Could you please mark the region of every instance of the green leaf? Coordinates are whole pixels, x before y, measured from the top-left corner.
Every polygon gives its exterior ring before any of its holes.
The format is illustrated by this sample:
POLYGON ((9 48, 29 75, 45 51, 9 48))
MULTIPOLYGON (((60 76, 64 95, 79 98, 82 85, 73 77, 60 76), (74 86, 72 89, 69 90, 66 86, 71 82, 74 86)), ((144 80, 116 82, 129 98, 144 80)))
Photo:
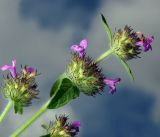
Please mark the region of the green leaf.
POLYGON ((130 78, 134 81, 134 79, 135 79, 133 74, 132 71, 128 65, 126 61, 122 60, 118 55, 117 57, 121 62, 128 74, 130 78))
POLYGON ((51 97, 59 91, 57 90, 59 90, 63 80, 65 77, 66 76, 62 75, 57 79, 59 80, 56 80, 56 81, 53 85, 50 92, 50 97, 51 97))
POLYGON ((15 113, 22 114, 23 114, 23 107, 21 103, 17 102, 16 103, 15 101, 14 106, 15 113))
POLYGON ((110 44, 111 44, 112 40, 112 33, 108 24, 104 16, 102 15, 104 14, 101 14, 101 18, 105 28, 106 32, 107 32, 110 44))
POLYGON ((66 104, 71 100, 74 99, 79 96, 80 92, 78 88, 72 83, 72 81, 67 78, 66 78, 62 76, 62 77, 59 78, 54 84, 51 90, 50 95, 52 99, 51 100, 47 108, 49 109, 53 109, 58 108, 65 105, 66 104))
POLYGON ((48 134, 40 136, 41 137, 51 137, 50 134, 48 134))

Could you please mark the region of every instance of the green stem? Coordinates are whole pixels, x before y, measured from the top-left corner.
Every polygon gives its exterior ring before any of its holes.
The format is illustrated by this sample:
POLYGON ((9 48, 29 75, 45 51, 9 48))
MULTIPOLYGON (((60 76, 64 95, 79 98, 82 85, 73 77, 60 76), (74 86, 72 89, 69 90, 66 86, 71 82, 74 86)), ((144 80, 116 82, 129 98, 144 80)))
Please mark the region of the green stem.
MULTIPOLYGON (((27 123, 25 123, 13 133, 9 136, 11 137, 17 137, 28 127, 38 118, 45 112, 46 112, 46 111, 48 108, 48 106, 53 99, 56 95, 57 92, 56 92, 51 96, 53 97, 49 97, 51 98, 43 105, 41 107, 28 121, 25 122, 27 123)), ((63 73, 62 75, 59 77, 63 77, 63 73)))
POLYGON ((39 117, 47 110, 47 107, 53 97, 51 98, 43 105, 42 106, 31 118, 18 129, 12 134, 11 135, 10 137, 17 137, 18 136, 29 126, 39 117))
POLYGON ((115 51, 111 48, 110 49, 98 57, 95 62, 98 63, 107 57, 115 51))
POLYGON ((12 101, 9 101, 7 105, 4 110, 0 116, 0 125, 5 118, 8 113, 12 107, 13 103, 12 101))

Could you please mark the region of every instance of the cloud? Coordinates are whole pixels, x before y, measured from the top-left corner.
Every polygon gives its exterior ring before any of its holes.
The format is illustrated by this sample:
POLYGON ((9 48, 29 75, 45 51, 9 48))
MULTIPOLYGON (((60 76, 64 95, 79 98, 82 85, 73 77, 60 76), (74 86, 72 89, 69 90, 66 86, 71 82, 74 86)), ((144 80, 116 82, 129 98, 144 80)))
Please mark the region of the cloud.
MULTIPOLYGON (((9 64, 13 58, 17 58, 17 66, 20 70, 20 64, 25 65, 30 65, 37 68, 41 74, 38 78, 39 87, 40 91, 40 100, 33 101, 33 105, 25 109, 23 116, 19 116, 13 115, 13 111, 9 113, 9 119, 4 121, 3 126, 0 130, 2 136, 7 136, 28 119, 40 106, 44 102, 49 98, 49 92, 54 80, 64 71, 66 65, 69 61, 70 55, 69 46, 76 42, 76 37, 82 37, 81 34, 84 35, 87 30, 84 30, 89 27, 89 25, 95 13, 95 11, 99 5, 95 0, 93 3, 93 9, 87 8, 86 2, 82 1, 77 3, 70 1, 70 5, 67 5, 68 3, 63 2, 55 1, 55 5, 52 1, 45 1, 45 3, 37 1, 30 1, 14 0, 16 1, 8 0, 1 0, 0 3, 0 43, 0 65, 9 64), (29 10, 28 16, 32 16, 31 19, 27 18, 23 10, 27 10, 25 9, 29 10), (71 7, 66 13, 67 6, 71 7), (29 6, 35 6, 38 5, 42 7, 31 7, 29 6), (58 17, 57 14, 61 16, 66 17, 64 18, 58 17), (55 16, 60 20, 55 20, 55 16), (69 17, 63 14, 67 13, 69 17), (40 13, 44 11, 44 15, 40 13), (77 19, 79 15, 81 19, 77 19), (87 16, 83 18, 84 14, 87 16), (43 11, 40 10, 44 7, 43 11), (52 17, 52 13, 55 15, 52 17), (81 21, 83 19, 86 21, 81 21), (75 27, 72 25, 75 24, 75 27), (83 31, 80 30, 83 28, 83 31), (79 28, 77 31, 77 27, 79 28), (32 11, 32 13, 29 12, 32 11)), ((71 114, 71 118, 79 119, 69 105, 68 105, 59 110, 54 110, 54 112, 47 112, 47 114, 41 117, 41 120, 39 120, 28 129, 23 135, 23 137, 28 136, 28 133, 32 133, 33 136, 39 136, 42 130, 40 126, 43 122, 47 123, 51 117, 51 121, 56 113, 64 113, 71 114)), ((1 102, 1 112, 7 102, 1 102)))
MULTIPOLYGON (((1 65, 6 63, 9 64, 13 58, 17 58, 17 65, 19 69, 21 63, 25 66, 24 61, 27 65, 31 65, 40 69, 37 70, 43 74, 39 76, 40 94, 41 100, 34 101, 33 107, 26 108, 23 116, 17 116, 13 115, 13 111, 9 114, 9 119, 5 121, 0 131, 1 132, 1 136, 6 137, 10 133, 11 133, 18 127, 28 119, 40 106, 35 104, 42 103, 49 98, 49 91, 52 84, 55 79, 60 73, 64 71, 65 64, 67 56, 67 52, 64 51, 68 48, 68 42, 70 39, 74 30, 69 27, 62 30, 58 32, 46 31, 41 29, 37 27, 36 23, 32 21, 26 22, 22 19, 18 12, 19 4, 20 1, 16 0, 17 1, 7 0, 2 0, 0 3, 0 19, 1 17, 0 26, 0 42, 1 40, 0 49, 0 61, 1 65), (51 80, 49 84, 47 80, 51 80), (66 45, 66 48, 63 46, 66 45), (66 58, 63 57, 66 56, 66 58)), ((42 120, 48 122, 50 117, 54 118, 55 113, 59 113, 59 112, 72 114, 72 118, 74 117, 74 113, 69 105, 61 110, 62 111, 56 110, 51 113, 51 111, 42 117, 42 120)), ((29 135, 26 134, 32 132, 35 136, 40 135, 40 131, 44 131, 40 126, 42 121, 38 121, 40 122, 34 124, 28 131, 24 133, 24 137, 29 135), (38 128, 38 132, 34 132, 38 128)), ((1 111, 3 107, 4 109, 4 104, 8 102, 4 102, 2 107, 1 105, 1 111)))
MULTIPOLYGON (((126 24, 132 26, 135 31, 141 31, 148 35, 155 35, 155 40, 153 46, 153 51, 147 53, 141 54, 142 58, 137 60, 129 61, 129 64, 132 69, 136 79, 135 83, 131 83, 128 78, 128 77, 123 68, 120 64, 115 58, 111 57, 107 61, 103 61, 102 65, 105 71, 108 71, 108 73, 115 73, 114 77, 122 76, 123 85, 131 88, 136 87, 143 88, 146 93, 151 94, 155 96, 157 102, 155 106, 156 106, 154 110, 155 115, 160 115, 160 111, 159 107, 160 99, 159 85, 160 81, 160 75, 159 71, 160 65, 159 59, 160 59, 159 53, 160 49, 158 36, 160 35, 159 22, 160 24, 159 13, 159 7, 160 1, 156 0, 131 0, 127 2, 123 1, 117 2, 119 1, 108 1, 104 3, 100 11, 105 15, 113 32, 117 28, 123 28, 126 24)), ((100 21, 100 17, 101 16, 97 15, 94 20, 92 25, 91 30, 88 35, 89 35, 90 45, 89 53, 96 57, 108 48, 106 35, 102 24, 100 21)), ((155 119, 160 120, 160 116, 155 119)), ((110 74, 105 74, 108 75, 110 74)))
MULTIPOLYGON (((159 13, 159 0, 129 0, 131 1, 123 0, 119 1, 117 0, 100 3, 94 1, 93 5, 93 9, 90 9, 90 3, 85 4, 86 1, 75 3, 67 10, 67 5, 57 0, 56 2, 56 6, 50 1, 46 0, 46 4, 43 8, 44 0, 37 4, 38 0, 33 1, 29 0, 1 0, 0 3, 0 54, 0 63, 3 64, 9 63, 13 58, 17 58, 17 64, 31 65, 37 68, 40 73, 43 73, 38 77, 41 100, 34 101, 33 106, 25 109, 25 113, 23 117, 15 116, 14 118, 11 111, 9 119, 5 121, 3 127, 0 131, 5 137, 6 135, 4 132, 7 126, 7 133, 11 133, 15 129, 22 123, 28 119, 40 106, 44 101, 48 99, 49 91, 54 81, 64 70, 65 66, 69 61, 69 46, 77 42, 85 36, 89 39, 89 47, 87 53, 95 58, 107 48, 107 42, 105 33, 100 18, 99 13, 102 12, 106 17, 112 29, 121 27, 127 24, 132 26, 136 30, 141 30, 149 34, 153 34, 156 36, 160 36, 159 25, 160 21, 158 17, 159 13), (57 16, 57 19, 52 18, 52 12, 55 12, 53 17, 57 16), (63 17, 63 18, 58 17, 57 14, 63 17), (8 130, 8 125, 11 128, 8 130)), ((104 61, 101 65, 109 78, 113 73, 115 78, 121 76, 123 79, 123 85, 131 89, 134 87, 144 89, 137 92, 144 92, 157 98, 154 113, 158 116, 154 118, 158 121, 160 112, 159 105, 160 99, 159 90, 159 69, 160 65, 159 60, 159 39, 156 38, 152 52, 142 55, 142 59, 132 61, 129 63, 136 77, 136 82, 132 83, 127 81, 129 81, 123 68, 115 58, 111 58, 107 61, 104 61)), ((115 107, 114 112, 111 112, 113 108, 108 108, 105 106, 100 109, 102 119, 97 119, 90 117, 95 110, 94 108, 100 107, 100 105, 106 102, 100 98, 100 101, 96 100, 88 99, 85 99, 82 95, 81 98, 73 101, 71 105, 75 104, 76 108, 73 109, 68 105, 60 110, 52 112, 50 111, 30 127, 23 135, 27 137, 27 133, 33 132, 35 136, 40 134, 35 132, 35 126, 38 131, 42 131, 40 126, 43 122, 46 123, 54 117, 55 113, 67 112, 71 114, 72 119, 79 119, 83 121, 84 117, 87 123, 84 123, 84 127, 81 133, 83 135, 87 135, 86 130, 88 129, 92 129, 91 134, 94 128, 99 128, 98 133, 101 133, 100 126, 103 125, 105 126, 106 118, 105 116, 106 112, 102 112, 105 108, 107 112, 110 111, 110 114, 115 113, 120 113, 115 109, 118 108, 123 107, 123 104, 118 104, 117 102, 120 101, 126 105, 125 109, 128 113, 131 109, 128 109, 132 104, 127 105, 124 103, 128 103, 123 96, 118 97, 115 107), (91 128, 92 124, 92 119, 98 124, 91 128), (89 122, 88 117, 91 118, 89 122)), ((138 102, 138 105, 145 104, 142 108, 146 108, 148 121, 147 125, 154 125, 156 133, 158 133, 157 128, 158 128, 152 120, 152 117, 149 116, 153 107, 152 101, 149 97, 145 98, 145 95, 136 92, 135 95, 129 92, 125 97, 131 99, 132 94, 135 101, 139 97, 138 101, 142 99, 142 102, 138 102), (146 104, 148 100, 150 104, 146 104)), ((107 116, 112 119, 109 121, 108 130, 111 128, 116 128, 111 124, 115 117, 107 116)), ((137 110, 138 118, 142 118, 141 111, 137 109, 141 109, 139 106, 136 110, 137 110)), ((108 133, 113 135, 113 130, 108 133)), ((109 105, 113 103, 111 98, 109 105)), ((126 115, 133 116, 133 115, 126 113, 126 115)), ((123 95, 124 91, 120 91, 123 95)), ((128 124, 124 123, 125 127, 128 124)), ((6 104, 4 101, 2 105, 6 104)), ((126 119, 123 116, 121 118, 126 119)), ((129 121, 131 123, 131 125, 133 121, 129 121)), ((133 104, 134 107, 137 105, 133 104)), ((141 121, 143 126, 143 121, 141 121)))
POLYGON ((55 1, 49 0, 44 1, 42 0, 21 0, 20 7, 20 12, 21 16, 27 19, 32 19, 34 20, 42 27, 56 30, 63 29, 68 25, 72 25, 72 27, 78 27, 84 30, 88 28, 90 26, 92 18, 94 15, 97 9, 100 7, 102 0, 96 1, 98 0, 83 0, 79 1, 69 0, 68 1, 62 0, 63 1, 53 0, 55 1))
POLYGON ((160 134, 159 127, 160 129, 160 124, 157 124, 152 118, 152 109, 155 100, 154 97, 146 94, 140 89, 139 88, 129 89, 125 87, 120 90, 117 94, 113 95, 108 95, 108 97, 105 93, 103 96, 96 96, 95 98, 83 96, 81 96, 81 100, 73 103, 72 105, 74 110, 80 114, 82 118, 83 116, 82 123, 83 130, 86 130, 82 134, 83 137, 88 137, 92 136, 96 137, 98 136, 103 137, 101 136, 120 137, 136 137, 134 136, 141 137, 148 137, 155 136, 160 134))

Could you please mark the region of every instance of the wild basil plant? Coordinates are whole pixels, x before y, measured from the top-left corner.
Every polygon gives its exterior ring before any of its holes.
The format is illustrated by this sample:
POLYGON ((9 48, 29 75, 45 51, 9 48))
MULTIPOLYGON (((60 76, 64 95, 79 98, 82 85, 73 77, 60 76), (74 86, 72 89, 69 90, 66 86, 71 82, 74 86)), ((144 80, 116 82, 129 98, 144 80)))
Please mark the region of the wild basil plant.
MULTIPOLYGON (((25 123, 13 133, 10 137, 17 137, 38 118, 45 112, 49 109, 56 109, 61 107, 65 105, 70 102, 70 101, 79 97, 80 93, 83 93, 88 96, 96 96, 97 94, 101 94, 106 91, 104 90, 105 86, 109 86, 109 93, 113 95, 116 91, 116 85, 121 82, 121 78, 113 78, 107 77, 107 73, 103 72, 100 66, 100 62, 106 58, 110 55, 115 55, 120 61, 126 70, 131 79, 134 80, 133 74, 127 63, 127 61, 138 58, 140 58, 140 54, 147 51, 152 50, 152 44, 155 37, 151 36, 146 37, 142 32, 135 32, 131 27, 126 25, 124 28, 112 33, 110 29, 104 16, 101 14, 102 21, 109 40, 109 49, 101 55, 96 59, 88 56, 86 51, 89 44, 86 38, 81 40, 79 44, 72 45, 70 48, 71 54, 71 60, 66 67, 64 71, 57 79, 54 83, 50 91, 50 97, 46 103, 25 123)), ((0 124, 2 122, 11 108, 14 107, 15 113, 23 114, 23 108, 31 105, 32 99, 38 99, 39 90, 36 81, 36 77, 39 75, 36 69, 30 66, 21 66, 21 71, 17 73, 16 61, 14 58, 12 61, 12 65, 3 65, 1 68, 2 71, 9 71, 9 73, 4 77, 4 81, 2 85, 1 90, 5 98, 8 99, 8 103, 4 110, 0 116, 0 124)), ((68 117, 64 115, 59 115, 61 116, 56 116, 56 120, 49 123, 49 125, 42 125, 43 128, 46 129, 46 134, 40 137, 73 137, 77 136, 81 124, 80 121, 75 121, 71 123, 68 122, 68 117)))

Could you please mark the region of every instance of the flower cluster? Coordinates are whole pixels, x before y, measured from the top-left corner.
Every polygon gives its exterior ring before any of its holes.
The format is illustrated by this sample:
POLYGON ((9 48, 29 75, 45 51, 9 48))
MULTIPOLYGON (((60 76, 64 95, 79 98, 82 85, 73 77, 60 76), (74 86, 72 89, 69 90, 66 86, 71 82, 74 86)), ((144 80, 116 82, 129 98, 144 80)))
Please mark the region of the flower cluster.
POLYGON ((128 60, 139 57, 139 55, 142 51, 142 48, 140 47, 144 47, 144 52, 146 52, 152 49, 151 45, 154 39, 154 37, 153 36, 147 37, 144 36, 144 34, 138 32, 134 32, 132 28, 128 26, 125 26, 123 30, 121 29, 118 30, 113 36, 113 40, 112 47, 114 50, 115 54, 117 54, 120 58, 124 60, 128 60))
MULTIPOLYGON (((135 32, 132 28, 126 25, 124 29, 120 29, 113 34, 112 33, 108 24, 104 16, 101 13, 102 20, 109 39, 109 43, 110 49, 106 51, 95 60, 85 54, 88 46, 88 41, 84 38, 79 44, 73 45, 70 48, 72 56, 71 62, 67 66, 65 71, 54 83, 50 91, 50 98, 31 118, 11 135, 11 137, 17 137, 29 126, 48 109, 56 109, 61 107, 65 105, 75 98, 79 97, 80 91, 89 96, 93 96, 97 94, 101 94, 104 90, 106 85, 108 86, 110 95, 116 93, 116 85, 121 82, 121 78, 117 78, 113 79, 109 78, 104 75, 102 70, 99 66, 99 62, 107 57, 112 54, 116 55, 121 62, 130 77, 134 80, 134 76, 131 69, 127 63, 127 61, 135 58, 139 58, 142 52, 146 52, 152 50, 152 44, 154 40, 154 36, 146 37, 143 33, 139 32, 135 32)), ((21 70, 17 73, 16 63, 16 59, 12 60, 12 65, 3 65, 0 69, 3 71, 9 70, 7 71, 11 72, 6 75, 8 76, 4 76, 4 82, 1 87, 4 95, 9 101, 4 110, 0 116, 0 124, 4 119, 9 111, 14 104, 15 113, 23 114, 23 108, 30 105, 32 100, 37 98, 39 91, 37 88, 38 87, 36 81, 37 71, 35 68, 28 66, 21 66, 21 70)), ((56 116, 55 122, 51 121, 49 125, 43 125, 41 126, 47 130, 47 134, 40 137, 75 137, 79 134, 81 124, 80 121, 74 121, 70 123, 68 121, 68 117, 64 115, 56 116)))
POLYGON ((119 82, 120 82, 120 78, 116 79, 117 80, 111 79, 106 79, 103 73, 102 74, 102 69, 99 68, 97 63, 94 62, 90 57, 86 57, 86 55, 85 51, 88 45, 87 39, 86 41, 85 39, 81 41, 79 45, 75 45, 71 46, 71 49, 73 53, 73 55, 71 63, 67 66, 66 73, 67 77, 73 82, 74 82, 77 87, 83 92, 88 95, 94 95, 97 93, 101 93, 99 92, 104 90, 105 84, 109 86, 110 88, 110 93, 112 93, 113 94, 116 90, 115 84, 119 82), (79 50, 80 49, 82 50, 79 50))
POLYGON ((61 115, 57 117, 56 115, 56 119, 55 122, 50 122, 49 126, 43 125, 42 126, 47 130, 47 134, 51 137, 74 137, 78 134, 81 123, 80 125, 80 121, 75 121, 71 123, 68 123, 68 117, 64 116, 66 115, 61 115))
POLYGON ((136 34, 140 34, 140 41, 137 42, 136 45, 144 47, 144 52, 146 52, 150 50, 152 50, 152 48, 151 44, 152 44, 154 40, 154 36, 145 37, 143 33, 136 32, 138 33, 136 34))
POLYGON ((31 103, 32 98, 37 98, 37 96, 39 92, 37 88, 37 85, 35 81, 35 77, 37 76, 37 71, 32 67, 26 66, 22 67, 21 65, 21 71, 19 74, 16 70, 16 61, 15 58, 12 62, 12 66, 10 65, 5 65, 1 67, 2 72, 3 71, 8 70, 11 72, 5 77, 4 78, 4 84, 2 87, 2 91, 5 97, 14 102, 15 112, 18 113, 22 113, 23 111, 23 107, 26 106, 30 105, 31 103))

